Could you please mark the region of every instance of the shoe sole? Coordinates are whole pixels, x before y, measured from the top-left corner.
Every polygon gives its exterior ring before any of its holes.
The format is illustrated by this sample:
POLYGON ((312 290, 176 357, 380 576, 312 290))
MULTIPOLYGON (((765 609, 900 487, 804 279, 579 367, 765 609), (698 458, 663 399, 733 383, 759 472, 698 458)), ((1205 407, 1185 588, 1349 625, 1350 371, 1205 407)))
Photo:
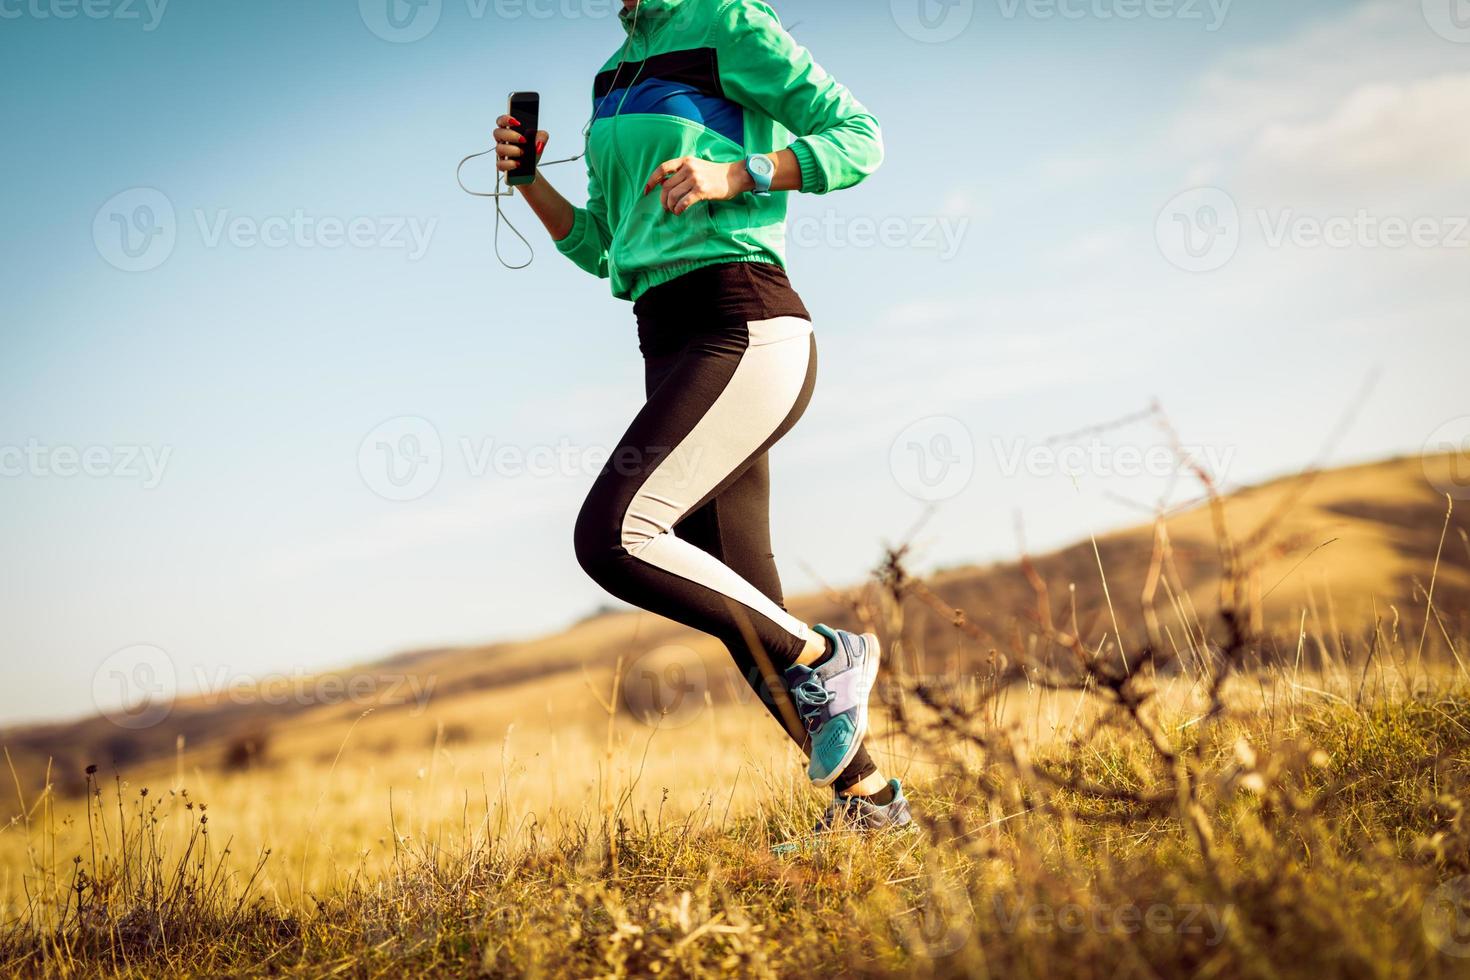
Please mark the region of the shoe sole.
POLYGON ((858 708, 857 733, 849 750, 839 764, 834 767, 828 776, 823 779, 812 778, 813 785, 823 788, 830 786, 851 762, 862 745, 868 731, 868 703, 878 674, 881 657, 881 647, 875 634, 861 634, 870 651, 865 667, 864 680, 864 689, 858 708))

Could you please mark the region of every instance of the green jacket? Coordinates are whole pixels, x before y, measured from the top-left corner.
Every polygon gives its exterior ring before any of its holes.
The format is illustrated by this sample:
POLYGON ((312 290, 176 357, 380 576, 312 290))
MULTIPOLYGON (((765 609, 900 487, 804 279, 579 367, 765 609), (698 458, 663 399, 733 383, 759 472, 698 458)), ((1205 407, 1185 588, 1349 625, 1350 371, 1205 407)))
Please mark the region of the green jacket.
POLYGON ((664 211, 658 191, 642 193, 658 164, 685 155, 723 163, 790 147, 800 162, 804 191, 819 194, 852 186, 877 170, 883 155, 879 122, 841 85, 828 75, 782 26, 771 6, 759 0, 643 0, 636 19, 625 10, 620 15, 630 38, 604 66, 594 83, 594 117, 588 144, 589 193, 586 207, 576 209, 573 227, 557 248, 587 272, 610 279, 614 296, 634 301, 647 289, 702 266, 739 261, 785 264, 786 194, 744 195, 732 201, 699 203, 678 217, 664 211))

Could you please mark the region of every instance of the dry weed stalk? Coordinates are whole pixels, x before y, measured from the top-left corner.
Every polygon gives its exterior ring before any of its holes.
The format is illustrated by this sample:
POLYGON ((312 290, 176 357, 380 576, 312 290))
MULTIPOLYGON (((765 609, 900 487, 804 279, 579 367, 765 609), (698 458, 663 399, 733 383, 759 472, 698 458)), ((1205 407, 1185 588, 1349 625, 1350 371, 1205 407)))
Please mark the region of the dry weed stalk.
MULTIPOLYGON (((1218 855, 1216 815, 1221 792, 1253 792, 1292 812, 1309 813, 1315 803, 1289 787, 1287 776, 1322 761, 1307 745, 1263 760, 1243 739, 1230 745, 1226 722, 1231 716, 1229 685, 1264 644, 1260 568, 1270 558, 1304 549, 1309 540, 1274 533, 1315 476, 1314 466, 1242 542, 1232 535, 1222 494, 1212 474, 1190 456, 1157 404, 1145 412, 1087 432, 1150 419, 1163 430, 1181 468, 1199 483, 1213 528, 1219 572, 1218 605, 1211 629, 1198 621, 1176 563, 1162 502, 1156 511, 1152 549, 1139 598, 1143 627, 1141 645, 1127 650, 1095 540, 1094 549, 1111 629, 1094 645, 1085 641, 1073 601, 1070 626, 1060 625, 1054 612, 1050 587, 1030 556, 1023 553, 1019 566, 1033 594, 1033 604, 1022 613, 1031 633, 1016 628, 1004 653, 975 619, 996 623, 994 616, 974 617, 946 602, 906 569, 909 545, 890 548, 877 574, 887 636, 902 637, 904 605, 912 600, 935 611, 966 637, 991 647, 990 673, 969 689, 949 679, 896 677, 900 692, 893 702, 894 725, 925 755, 946 761, 949 776, 968 781, 1002 811, 1015 808, 1046 813, 1058 819, 1125 823, 1165 819, 1182 830, 1219 897, 1234 888, 1231 866, 1218 855), (1035 751, 1018 730, 988 708, 1015 689, 1073 695, 1096 710, 1068 744, 1073 755, 1098 750, 1106 734, 1131 735, 1146 747, 1152 765, 1132 773, 1132 783, 1105 784, 1082 775, 1065 761, 1035 751), (1198 715, 1171 731, 1166 727, 1159 699, 1160 679, 1172 675, 1191 680, 1190 690, 1198 715), (1181 650, 1160 612, 1161 591, 1186 640, 1181 650)), ((951 815, 942 827, 931 821, 928 828, 937 844, 948 846, 976 838, 976 829, 951 815)))

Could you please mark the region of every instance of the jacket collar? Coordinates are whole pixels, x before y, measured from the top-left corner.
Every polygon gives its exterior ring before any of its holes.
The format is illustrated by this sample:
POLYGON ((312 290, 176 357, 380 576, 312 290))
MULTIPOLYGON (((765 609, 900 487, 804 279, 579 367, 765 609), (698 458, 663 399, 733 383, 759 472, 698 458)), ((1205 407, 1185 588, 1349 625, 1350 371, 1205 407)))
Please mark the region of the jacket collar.
POLYGON ((639 34, 645 34, 666 22, 675 11, 689 0, 641 0, 636 14, 625 9, 619 12, 619 17, 625 30, 631 34, 635 23, 639 34))

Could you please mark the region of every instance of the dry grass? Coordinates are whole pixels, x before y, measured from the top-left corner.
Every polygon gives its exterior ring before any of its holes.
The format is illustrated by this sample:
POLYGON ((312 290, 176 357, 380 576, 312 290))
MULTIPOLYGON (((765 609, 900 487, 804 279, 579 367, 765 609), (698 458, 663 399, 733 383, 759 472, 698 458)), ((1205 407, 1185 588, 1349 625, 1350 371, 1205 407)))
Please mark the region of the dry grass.
POLYGON ((622 675, 558 673, 535 688, 545 703, 527 704, 524 686, 475 701, 475 717, 378 715, 272 731, 269 760, 222 770, 187 752, 122 776, 89 772, 79 798, 16 780, 17 816, 0 834, 1 964, 16 974, 139 976, 199 974, 396 976, 429 971, 456 975, 899 975, 1200 977, 1465 976, 1470 944, 1459 917, 1470 905, 1470 687, 1462 635, 1432 583, 1462 579, 1465 566, 1442 567, 1443 551, 1402 609, 1334 602, 1329 590, 1299 608, 1292 633, 1265 628, 1256 580, 1316 548, 1310 539, 1282 545, 1276 505, 1241 522, 1205 486, 1221 569, 1210 614, 1186 580, 1162 521, 1124 592, 1113 581, 1104 614, 1080 617, 1030 562, 1022 564, 1027 626, 992 644, 999 620, 957 611, 938 584, 909 578, 901 549, 889 555, 872 586, 841 599, 887 638, 890 674, 871 745, 883 766, 906 778, 921 821, 917 832, 874 838, 808 832, 824 800, 798 779, 800 757, 756 707, 708 697, 701 709, 645 725, 618 708, 622 675), (956 642, 925 650, 931 631, 912 628, 922 612, 948 623, 956 642), (961 642, 985 645, 983 660, 946 661, 961 642))
MULTIPOLYGON (((1190 809, 1173 794, 1146 736, 1046 693, 1025 700, 1032 717, 985 729, 1016 738, 983 762, 959 740, 904 739, 913 755, 932 753, 915 789, 923 830, 875 842, 844 836, 815 841, 806 832, 822 801, 798 783, 744 766, 738 779, 750 788, 676 807, 664 799, 655 764, 608 779, 608 810, 591 794, 579 808, 552 808, 529 772, 513 766, 500 785, 427 789, 373 803, 322 787, 282 784, 251 800, 246 778, 205 802, 184 791, 98 781, 85 808, 42 800, 29 823, 6 833, 31 845, 10 900, 16 920, 0 951, 14 973, 160 975, 205 973, 395 975, 428 969, 456 974, 701 975, 734 969, 761 974, 833 973, 1040 976, 1457 976, 1463 969, 1434 889, 1470 870, 1470 832, 1462 814, 1470 768, 1470 702, 1454 677, 1421 676, 1411 693, 1391 683, 1354 703, 1359 677, 1346 673, 1237 679, 1244 703, 1204 739, 1171 707, 1159 723, 1171 744, 1200 758, 1190 809), (1079 736, 1029 739, 1046 710, 1079 736), (267 838, 288 845, 271 852, 254 843, 267 838)), ((594 768, 602 751, 588 742, 584 761, 594 768)), ((730 781, 703 769, 710 786, 730 781)))

